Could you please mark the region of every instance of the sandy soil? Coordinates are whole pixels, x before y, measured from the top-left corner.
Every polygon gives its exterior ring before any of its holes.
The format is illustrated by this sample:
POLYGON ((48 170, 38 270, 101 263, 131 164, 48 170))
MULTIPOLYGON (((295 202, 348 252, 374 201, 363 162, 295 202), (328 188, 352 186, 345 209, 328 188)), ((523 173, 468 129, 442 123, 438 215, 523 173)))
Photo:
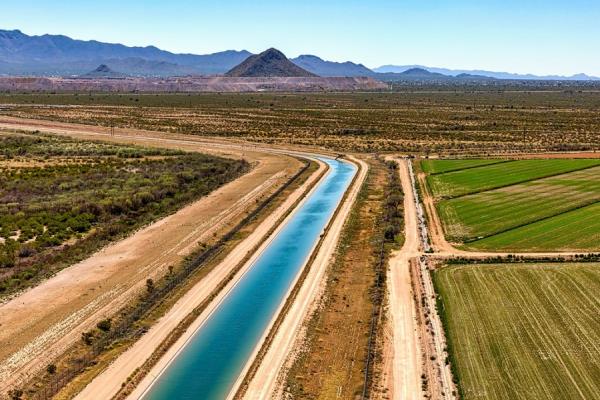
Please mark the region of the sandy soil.
POLYGON ((420 347, 410 270, 410 260, 419 256, 420 248, 416 209, 408 167, 409 160, 399 160, 399 170, 404 198, 405 241, 403 247, 392 255, 389 261, 389 273, 387 283, 389 298, 388 323, 391 327, 393 346, 391 362, 386 362, 385 374, 388 378, 388 393, 392 399, 418 399, 422 398, 420 377, 421 373, 421 361, 420 347))
POLYGON ((198 244, 240 219, 258 198, 274 190, 285 181, 285 176, 293 174, 301 164, 291 157, 265 153, 210 141, 166 139, 162 133, 128 130, 116 136, 108 136, 104 128, 1 117, 0 127, 16 129, 37 129, 71 136, 187 149, 234 157, 243 156, 257 165, 252 171, 239 179, 226 185, 204 198, 114 244, 103 249, 84 261, 62 271, 54 277, 0 305, 0 390, 4 390, 41 368, 70 345, 79 339, 81 332, 93 326, 101 319, 117 310, 141 288, 147 278, 158 276, 193 250, 198 244))
MULTIPOLYGON (((324 289, 325 274, 334 256, 338 241, 347 217, 367 175, 368 166, 364 161, 353 158, 353 161, 360 165, 358 175, 330 226, 306 277, 302 283, 291 307, 286 314, 259 366, 243 396, 244 399, 255 399, 282 398, 283 380, 290 355, 294 355, 294 349, 299 346, 302 339, 303 324, 307 321, 315 307, 324 289)), ((240 377, 228 399, 233 398, 246 375, 245 371, 240 377)), ((266 337, 267 333, 265 335, 255 350, 255 356, 266 337)), ((246 372, 254 360, 250 359, 246 367, 246 372)))
POLYGON ((361 90, 388 89, 388 85, 369 77, 240 77, 208 76, 206 77, 185 77, 151 78, 137 77, 120 79, 100 78, 87 78, 33 77, 0 77, 0 90, 35 92, 39 91, 46 92, 54 91, 65 92, 119 92, 123 93, 142 92, 203 92, 234 92, 285 91, 290 92, 305 91, 309 92, 322 91, 352 91, 361 90))

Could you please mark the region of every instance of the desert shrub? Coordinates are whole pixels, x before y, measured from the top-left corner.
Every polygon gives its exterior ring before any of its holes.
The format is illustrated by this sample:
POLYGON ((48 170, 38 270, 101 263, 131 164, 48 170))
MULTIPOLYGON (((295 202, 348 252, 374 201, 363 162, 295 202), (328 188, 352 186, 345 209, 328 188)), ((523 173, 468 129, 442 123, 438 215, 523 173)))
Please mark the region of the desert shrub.
POLYGON ((112 322, 113 321, 109 318, 102 320, 97 324, 97 328, 104 332, 106 332, 110 331, 112 322))

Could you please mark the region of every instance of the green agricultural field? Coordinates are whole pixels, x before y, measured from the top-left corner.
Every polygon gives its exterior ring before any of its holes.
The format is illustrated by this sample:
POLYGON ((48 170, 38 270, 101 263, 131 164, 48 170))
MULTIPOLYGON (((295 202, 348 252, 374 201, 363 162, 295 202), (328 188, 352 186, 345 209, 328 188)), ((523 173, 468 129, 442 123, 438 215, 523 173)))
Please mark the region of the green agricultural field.
POLYGON ((505 163, 500 163, 427 176, 427 182, 435 198, 451 198, 516 184, 542 178, 561 174, 600 165, 600 159, 533 159, 529 160, 518 160, 505 163))
POLYGON ((505 162, 509 160, 495 159, 466 159, 462 160, 456 159, 430 159, 421 161, 421 167, 423 171, 429 174, 434 174, 443 173, 465 169, 494 164, 505 162))
POLYGON ((512 252, 537 251, 578 251, 583 252, 600 250, 600 202, 595 204, 564 213, 483 239, 468 243, 461 247, 466 249, 495 251, 500 250, 512 252))
MULTIPOLYGON (((437 208, 440 215, 445 224, 445 230, 448 238, 453 241, 468 241, 497 234, 569 211, 588 206, 600 200, 600 166, 510 186, 451 199, 439 201, 437 208)), ((575 234, 583 229, 583 222, 574 217, 571 224, 575 234)), ((572 239, 572 235, 566 235, 564 239, 566 244, 572 239)))
POLYGON ((50 136, 0 133, 0 277, 0 294, 28 286, 40 278, 52 274, 59 269, 83 258, 107 243, 128 233, 155 219, 174 211, 183 205, 208 193, 245 172, 249 167, 246 162, 223 159, 202 154, 82 141, 50 136))
POLYGON ((558 264, 523 264, 448 266, 434 272, 434 281, 440 300, 440 307, 447 333, 449 351, 464 399, 506 400, 511 399, 545 400, 564 399, 600 399, 600 296, 600 264, 558 264))

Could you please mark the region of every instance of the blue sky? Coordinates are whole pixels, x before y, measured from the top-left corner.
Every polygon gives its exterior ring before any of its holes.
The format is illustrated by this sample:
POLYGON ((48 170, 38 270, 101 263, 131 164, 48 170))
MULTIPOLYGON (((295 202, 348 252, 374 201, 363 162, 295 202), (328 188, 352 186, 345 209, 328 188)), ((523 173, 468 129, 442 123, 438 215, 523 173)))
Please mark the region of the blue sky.
POLYGON ((80 39, 94 39, 131 45, 153 45, 170 51, 202 54, 231 49, 245 49, 256 53, 270 47, 277 47, 289 56, 311 53, 333 61, 350 60, 374 67, 384 64, 416 64, 454 68, 477 68, 501 71, 544 74, 572 74, 582 72, 600 76, 600 1, 584 0, 503 0, 399 0, 395 1, 315 0, 294 1, 256 0, 252 1, 132 0, 71 1, 61 0, 2 1, 0 8, 0 29, 19 29, 28 34, 59 33, 80 39))

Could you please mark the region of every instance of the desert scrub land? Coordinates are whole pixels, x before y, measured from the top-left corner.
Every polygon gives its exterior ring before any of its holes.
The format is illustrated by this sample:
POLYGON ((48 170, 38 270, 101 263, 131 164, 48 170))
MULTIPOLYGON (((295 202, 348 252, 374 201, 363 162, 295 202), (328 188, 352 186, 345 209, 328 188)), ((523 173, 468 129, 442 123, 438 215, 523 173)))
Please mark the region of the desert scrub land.
POLYGON ((518 251, 595 251, 600 249, 600 220, 598 216, 600 197, 600 159, 538 159, 532 160, 508 160, 492 164, 466 167, 463 160, 423 160, 422 165, 430 170, 449 169, 456 165, 450 172, 440 172, 427 175, 427 183, 436 200, 436 207, 443 223, 446 236, 451 242, 462 243, 464 249, 518 251))
POLYGON ((597 117, 600 106, 600 91, 593 88, 511 88, 476 86, 454 87, 411 87, 388 93, 327 93, 149 94, 66 93, 60 94, 0 94, 0 114, 121 127, 129 127, 212 136, 240 137, 262 143, 316 145, 339 151, 381 152, 385 151, 456 154, 477 154, 577 150, 600 150, 600 121, 597 117))
POLYGON ((442 267, 434 272, 434 282, 440 298, 439 305, 447 333, 448 346, 463 399, 525 399, 536 400, 565 399, 600 399, 600 300, 597 294, 600 290, 600 264, 548 264, 456 265, 442 267))
POLYGON ((0 178, 0 296, 28 286, 85 257, 109 242, 177 209, 187 203, 205 195, 248 170, 249 166, 246 162, 229 160, 193 153, 82 141, 40 134, 0 133, 0 165, 3 172, 0 178))

